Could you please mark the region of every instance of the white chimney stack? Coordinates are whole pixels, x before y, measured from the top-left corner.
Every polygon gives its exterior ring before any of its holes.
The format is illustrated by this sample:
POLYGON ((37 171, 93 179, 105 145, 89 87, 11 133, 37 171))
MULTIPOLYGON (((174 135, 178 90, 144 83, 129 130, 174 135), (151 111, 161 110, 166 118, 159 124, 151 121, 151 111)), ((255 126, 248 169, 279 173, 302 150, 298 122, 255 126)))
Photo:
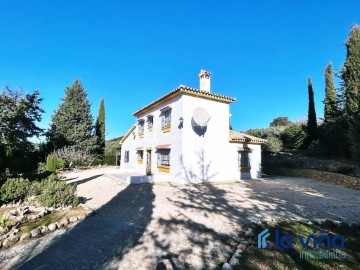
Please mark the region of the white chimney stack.
POLYGON ((199 76, 200 80, 200 91, 209 92, 210 92, 210 79, 211 73, 205 70, 200 70, 199 76))

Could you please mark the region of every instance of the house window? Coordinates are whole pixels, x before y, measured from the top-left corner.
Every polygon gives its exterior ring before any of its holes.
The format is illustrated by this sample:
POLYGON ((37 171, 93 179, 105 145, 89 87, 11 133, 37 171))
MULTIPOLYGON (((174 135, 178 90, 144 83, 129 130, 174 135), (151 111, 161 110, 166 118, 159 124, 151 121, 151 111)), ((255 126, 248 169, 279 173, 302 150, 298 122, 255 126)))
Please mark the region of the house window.
POLYGON ((165 133, 166 132, 170 131, 171 125, 171 109, 169 109, 164 111, 163 112, 162 125, 162 129, 165 133))
POLYGON ((144 120, 139 120, 138 123, 138 131, 139 137, 143 137, 144 131, 144 120))
POLYGON ((142 150, 137 150, 137 155, 138 163, 141 164, 143 163, 143 155, 144 151, 142 150))
POLYGON ((148 116, 147 121, 148 130, 151 131, 153 130, 153 116, 151 115, 152 116, 148 116))
POLYGON ((158 156, 157 165, 160 166, 170 166, 170 149, 159 149, 158 152, 158 156))
POLYGON ((241 168, 249 168, 250 170, 251 165, 250 167, 249 151, 239 151, 238 154, 238 166, 241 168))
POLYGON ((129 162, 129 151, 127 150, 125 150, 124 157, 124 162, 127 163, 129 162))

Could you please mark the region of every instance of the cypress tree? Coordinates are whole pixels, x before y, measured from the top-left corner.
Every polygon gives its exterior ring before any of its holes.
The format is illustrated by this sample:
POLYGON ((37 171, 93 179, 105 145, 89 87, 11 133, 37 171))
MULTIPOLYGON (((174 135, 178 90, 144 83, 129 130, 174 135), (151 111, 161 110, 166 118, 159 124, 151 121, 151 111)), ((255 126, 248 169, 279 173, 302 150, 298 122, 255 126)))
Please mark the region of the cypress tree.
POLYGON ((98 150, 99 158, 102 162, 104 160, 105 150, 105 110, 104 99, 101 99, 99 108, 98 115, 96 122, 95 129, 96 127, 96 133, 98 140, 98 150))
POLYGON ((355 117, 351 119, 349 129, 349 136, 350 150, 353 158, 359 165, 360 163, 360 111, 355 117))
POLYGON ((356 25, 352 27, 352 28, 348 39, 346 43, 346 61, 342 69, 341 74, 341 79, 343 80, 342 91, 344 101, 345 105, 345 114, 350 117, 355 115, 359 112, 360 104, 360 26, 356 25))
POLYGON ((309 97, 308 114, 307 133, 308 137, 308 143, 310 143, 312 141, 317 139, 317 123, 315 107, 314 100, 314 93, 312 85, 311 78, 308 78, 308 95, 309 97))
POLYGON ((66 88, 65 93, 65 97, 61 99, 62 103, 52 116, 52 122, 50 130, 48 133, 48 138, 53 147, 57 149, 66 146, 74 146, 78 149, 83 151, 94 152, 97 147, 97 139, 93 132, 93 118, 90 112, 90 103, 87 98, 87 95, 83 86, 82 85, 80 80, 75 80, 72 86, 66 88))
POLYGON ((325 79, 325 85, 324 114, 324 121, 325 123, 330 121, 335 120, 338 115, 338 108, 336 92, 334 84, 332 64, 330 62, 324 71, 325 79))

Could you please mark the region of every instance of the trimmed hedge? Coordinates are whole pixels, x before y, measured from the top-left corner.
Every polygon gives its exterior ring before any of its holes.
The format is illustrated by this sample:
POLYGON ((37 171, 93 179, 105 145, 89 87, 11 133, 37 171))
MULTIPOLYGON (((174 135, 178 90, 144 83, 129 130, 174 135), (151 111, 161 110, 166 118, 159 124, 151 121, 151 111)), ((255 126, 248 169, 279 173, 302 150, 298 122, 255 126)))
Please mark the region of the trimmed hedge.
POLYGON ((329 183, 346 187, 351 189, 360 190, 360 178, 358 178, 341 174, 327 172, 314 170, 310 169, 296 169, 279 167, 275 167, 271 168, 268 167, 263 169, 264 173, 271 175, 280 175, 285 176, 300 177, 309 178, 323 182, 329 183))

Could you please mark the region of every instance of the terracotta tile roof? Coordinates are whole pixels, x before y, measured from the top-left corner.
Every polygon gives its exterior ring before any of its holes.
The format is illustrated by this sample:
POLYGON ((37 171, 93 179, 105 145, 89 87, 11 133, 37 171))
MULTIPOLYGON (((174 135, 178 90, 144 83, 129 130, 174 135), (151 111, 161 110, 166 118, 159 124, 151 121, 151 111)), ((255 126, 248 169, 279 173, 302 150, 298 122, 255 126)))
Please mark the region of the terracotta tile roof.
POLYGON ((143 150, 145 148, 143 147, 137 147, 136 150, 143 150))
POLYGON ((158 145, 154 148, 159 149, 171 149, 171 144, 164 144, 160 145, 158 145))
POLYGON ((239 142, 256 143, 264 143, 267 141, 264 139, 256 137, 243 133, 231 130, 229 132, 229 141, 232 142, 239 142))
POLYGON ((231 103, 235 101, 237 99, 230 97, 214 93, 202 91, 198 89, 189 87, 182 85, 180 85, 180 86, 171 91, 154 101, 142 108, 137 111, 132 115, 137 116, 148 109, 152 108, 152 107, 162 103, 162 102, 174 97, 182 93, 185 94, 201 97, 209 99, 216 100, 227 103, 231 103))

